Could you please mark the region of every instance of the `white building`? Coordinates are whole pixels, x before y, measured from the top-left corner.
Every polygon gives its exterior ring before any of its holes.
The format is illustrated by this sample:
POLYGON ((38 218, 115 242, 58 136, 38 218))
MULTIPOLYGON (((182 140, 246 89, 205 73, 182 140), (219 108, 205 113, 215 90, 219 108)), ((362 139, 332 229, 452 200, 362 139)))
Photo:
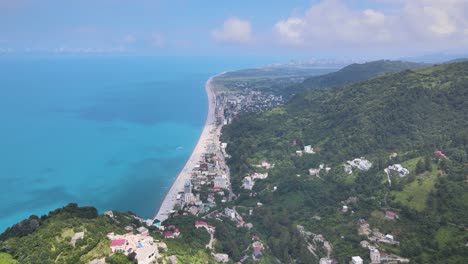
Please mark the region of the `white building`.
POLYGON ((372 163, 363 157, 359 158, 357 158, 351 161, 347 161, 348 164, 354 168, 356 168, 362 171, 366 171, 370 169, 372 167, 372 163))
POLYGON ((352 174, 353 170, 352 172, 352 166, 345 164, 344 163, 343 168, 345 172, 345 173, 350 174, 352 174))
POLYGON ((352 259, 352 264, 363 264, 363 261, 361 257, 359 256, 353 256, 352 259))
POLYGON ((370 250, 370 255, 371 263, 380 263, 381 261, 380 257, 380 253, 378 249, 374 248, 370 250))
POLYGON ((314 176, 320 177, 319 176, 320 169, 315 169, 311 168, 310 170, 309 168, 309 175, 314 176))
POLYGON ((311 154, 315 154, 314 149, 310 146, 312 145, 306 145, 308 146, 304 146, 304 153, 311 154))
POLYGON ((140 234, 144 235, 148 235, 149 233, 148 229, 145 227, 142 226, 137 229, 137 230, 140 234))
POLYGON ((234 210, 229 208, 225 208, 224 214, 228 217, 232 218, 230 219, 235 219, 235 216, 236 214, 234 210))
POLYGON ((387 169, 398 173, 400 177, 404 177, 410 173, 410 171, 402 166, 401 164, 393 164, 395 165, 390 165, 387 169))
POLYGON ((329 258, 321 258, 319 262, 319 264, 332 264, 333 262, 333 260, 329 258))
POLYGON ((226 178, 221 176, 218 176, 214 178, 214 187, 217 188, 226 189, 227 187, 227 180, 226 178))
POLYGON ((252 190, 253 186, 254 186, 254 182, 250 176, 246 176, 243 181, 243 185, 241 185, 245 188, 244 189, 248 190, 252 190))
POLYGON ((251 173, 251 177, 253 180, 262 179, 266 179, 268 177, 268 173, 253 173, 252 175, 251 173))

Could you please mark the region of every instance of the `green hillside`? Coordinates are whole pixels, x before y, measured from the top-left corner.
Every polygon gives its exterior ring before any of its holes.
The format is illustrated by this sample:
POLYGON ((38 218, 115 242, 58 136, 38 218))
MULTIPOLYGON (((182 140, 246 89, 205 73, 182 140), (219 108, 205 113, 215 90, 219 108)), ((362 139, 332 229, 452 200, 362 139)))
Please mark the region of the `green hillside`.
POLYGON ((428 64, 416 63, 412 62, 400 61, 380 60, 359 64, 352 64, 341 69, 341 70, 323 75, 311 77, 305 80, 302 84, 291 87, 287 90, 285 90, 286 94, 296 94, 308 90, 328 88, 365 80, 387 73, 394 73, 410 69, 417 69, 430 66, 428 64))
POLYGON ((362 82, 319 91, 312 91, 296 96, 283 107, 267 112, 242 116, 224 128, 222 140, 228 143, 228 152, 232 157, 229 162, 234 190, 241 193, 238 204, 252 204, 258 201, 264 205, 256 210, 252 220, 262 234, 268 238, 269 245, 277 258, 282 262, 311 263, 311 259, 318 263, 318 257, 308 252, 306 242, 299 237, 295 228, 298 223, 311 232, 323 234, 333 246, 333 257, 341 263, 349 262, 349 256, 356 255, 369 259, 369 251, 362 248, 359 242, 367 238, 358 234, 357 220, 363 219, 384 234, 393 234, 400 242, 399 246, 380 245, 381 251, 411 259, 412 263, 462 263, 468 261, 468 255, 465 245, 468 241, 468 188, 467 184, 468 166, 468 62, 436 66, 415 71, 411 70, 386 75, 362 82), (267 160, 276 166, 269 171, 269 178, 254 185, 255 198, 241 187, 241 180, 246 174, 256 170, 254 166, 260 160, 267 160), (355 171, 350 175, 345 173, 342 166, 344 162, 364 156, 374 164, 369 171, 355 171), (399 162, 410 169, 410 175, 401 178, 392 174, 390 186, 383 168, 399 162), (318 168, 321 163, 331 167, 330 173, 320 172, 320 178, 308 175, 308 168, 318 168), (397 221, 387 221, 382 213, 388 209, 396 211, 400 216, 397 221), (359 201, 348 204, 352 213, 341 213, 343 202, 354 196, 359 201), (317 154, 295 155, 306 145, 312 145, 317 154), (442 149, 450 160, 439 159, 433 154, 436 149, 442 149), (420 160, 427 165, 416 166, 420 160), (274 185, 278 188, 275 192, 271 191, 274 185))
POLYGON ((149 228, 149 234, 157 242, 163 240, 167 245, 167 251, 160 250, 157 259, 157 263, 167 262, 169 256, 174 255, 183 263, 214 263, 211 256, 204 249, 209 240, 209 234, 193 227, 194 218, 186 217, 185 222, 177 223, 178 228, 183 232, 183 237, 176 240, 164 240, 160 231, 154 226, 148 226, 139 218, 131 212, 124 213, 113 211, 113 216, 99 215, 94 207, 79 207, 75 204, 70 204, 62 208, 57 209, 42 217, 32 216, 9 228, 0 236, 0 263, 20 263, 25 264, 66 263, 74 264, 81 263, 88 263, 93 260, 103 259, 107 263, 131 264, 137 262, 121 253, 113 254, 110 247, 110 240, 106 235, 111 232, 121 235, 130 233, 125 228, 131 227, 135 234, 138 227, 144 227, 149 228), (79 232, 84 232, 84 238, 76 240, 74 246, 71 241, 73 236, 79 232))

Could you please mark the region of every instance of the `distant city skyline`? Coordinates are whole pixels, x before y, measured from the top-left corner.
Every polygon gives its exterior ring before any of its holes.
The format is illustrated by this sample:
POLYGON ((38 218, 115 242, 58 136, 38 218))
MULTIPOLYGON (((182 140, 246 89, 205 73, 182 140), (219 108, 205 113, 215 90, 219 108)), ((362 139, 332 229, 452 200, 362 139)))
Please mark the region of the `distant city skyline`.
POLYGON ((189 1, 185 0, 165 1, 152 0, 118 1, 104 0, 100 1, 0 0, 0 53, 48 52, 59 53, 120 53, 154 55, 203 55, 270 56, 298 58, 394 58, 435 53, 466 53, 468 45, 468 0, 409 0, 339 0, 245 1, 228 2, 222 1, 189 1))

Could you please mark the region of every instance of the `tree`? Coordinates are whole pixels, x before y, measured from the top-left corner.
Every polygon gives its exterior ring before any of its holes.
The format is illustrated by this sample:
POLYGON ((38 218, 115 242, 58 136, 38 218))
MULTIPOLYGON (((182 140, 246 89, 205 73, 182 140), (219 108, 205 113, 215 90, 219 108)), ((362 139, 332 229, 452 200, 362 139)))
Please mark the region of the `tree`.
POLYGON ((420 159, 420 161, 419 159, 416 165, 415 173, 418 174, 420 174, 424 172, 425 170, 425 166, 424 162, 420 159))
POLYGON ((424 161, 424 166, 426 171, 430 171, 432 170, 431 161, 429 156, 425 156, 424 161))

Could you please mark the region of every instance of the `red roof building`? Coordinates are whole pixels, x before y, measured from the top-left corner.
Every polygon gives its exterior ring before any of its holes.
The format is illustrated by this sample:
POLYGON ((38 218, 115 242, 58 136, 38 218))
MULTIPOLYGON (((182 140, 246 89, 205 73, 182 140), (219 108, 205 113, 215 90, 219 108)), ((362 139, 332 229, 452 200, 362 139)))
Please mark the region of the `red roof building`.
POLYGON ((125 239, 114 239, 116 240, 112 240, 110 245, 111 247, 115 247, 125 245, 126 241, 125 239))
POLYGON ((441 151, 440 150, 436 150, 434 153, 437 157, 441 158, 448 159, 445 154, 441 151))
POLYGON ((174 238, 174 236, 173 232, 169 231, 165 231, 167 232, 164 232, 164 236, 166 239, 169 238, 174 238))
POLYGON ((197 228, 202 227, 206 227, 207 225, 207 223, 203 221, 196 221, 195 223, 195 227, 197 228))
POLYGON ((393 220, 398 218, 398 216, 396 212, 390 211, 385 211, 385 216, 388 220, 389 219, 393 220))
POLYGON ((111 240, 110 245, 110 249, 111 247, 112 252, 120 251, 124 251, 125 249, 126 244, 126 240, 124 239, 114 239, 116 240, 111 240))

